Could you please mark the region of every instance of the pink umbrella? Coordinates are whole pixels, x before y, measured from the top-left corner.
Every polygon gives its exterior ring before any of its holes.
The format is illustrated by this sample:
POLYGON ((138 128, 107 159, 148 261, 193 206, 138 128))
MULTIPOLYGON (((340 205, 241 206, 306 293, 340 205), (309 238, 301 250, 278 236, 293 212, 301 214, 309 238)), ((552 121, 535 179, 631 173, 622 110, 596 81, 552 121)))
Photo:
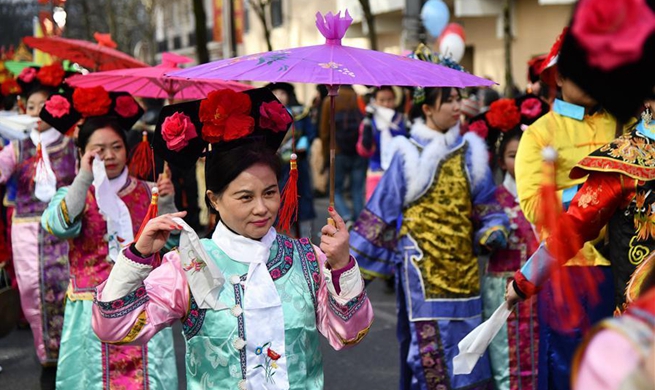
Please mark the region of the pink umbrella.
POLYGON ((71 77, 66 80, 68 84, 74 87, 87 87, 102 86, 108 91, 114 91, 127 92, 137 97, 177 99, 201 99, 206 97, 209 92, 216 89, 231 89, 237 91, 242 91, 253 87, 238 82, 218 80, 188 80, 184 78, 163 76, 164 74, 178 69, 178 64, 192 62, 190 58, 181 56, 171 53, 163 53, 162 58, 162 64, 152 67, 129 69, 124 69, 78 75, 71 77))
POLYGON ((335 15, 329 13, 324 17, 318 12, 316 16, 316 26, 326 39, 326 44, 261 53, 217 61, 170 73, 171 76, 184 77, 191 79, 202 78, 233 80, 251 80, 277 82, 294 82, 327 84, 331 101, 330 142, 330 205, 334 206, 334 161, 336 145, 334 115, 334 98, 337 94, 339 85, 361 84, 378 86, 387 85, 425 87, 452 87, 487 86, 494 85, 493 81, 431 63, 391 54, 341 45, 341 41, 353 20, 346 10, 345 17, 341 17, 340 12, 335 15))

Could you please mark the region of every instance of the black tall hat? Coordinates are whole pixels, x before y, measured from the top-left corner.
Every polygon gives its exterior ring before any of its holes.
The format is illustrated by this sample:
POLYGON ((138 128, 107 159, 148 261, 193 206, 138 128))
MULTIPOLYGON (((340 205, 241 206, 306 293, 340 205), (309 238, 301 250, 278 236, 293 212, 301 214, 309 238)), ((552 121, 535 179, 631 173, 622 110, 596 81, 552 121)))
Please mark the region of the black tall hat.
POLYGON ((109 116, 115 117, 117 121, 123 130, 130 130, 143 114, 144 110, 130 94, 125 92, 107 92, 101 86, 91 88, 77 88, 73 90, 66 90, 50 95, 40 113, 40 118, 65 135, 82 119, 86 119, 94 117, 109 116))
POLYGON ((219 153, 250 142, 261 142, 272 150, 278 149, 293 121, 291 115, 268 88, 260 88, 238 92, 227 89, 213 91, 204 99, 166 106, 162 109, 156 127, 153 147, 156 154, 171 164, 183 168, 191 168, 203 153, 219 153))

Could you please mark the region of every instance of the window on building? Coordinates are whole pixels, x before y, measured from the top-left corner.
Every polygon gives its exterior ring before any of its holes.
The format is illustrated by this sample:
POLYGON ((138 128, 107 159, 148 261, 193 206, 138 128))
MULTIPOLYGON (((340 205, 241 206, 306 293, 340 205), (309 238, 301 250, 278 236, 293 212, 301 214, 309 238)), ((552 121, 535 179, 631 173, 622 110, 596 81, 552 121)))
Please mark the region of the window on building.
POLYGON ((208 27, 206 31, 206 37, 208 42, 214 41, 214 34, 213 29, 212 27, 208 27))
POLYGON ((167 40, 157 41, 157 52, 160 53, 168 51, 167 46, 167 40))
POLYGON ((196 33, 194 32, 192 32, 188 34, 188 41, 189 46, 195 46, 196 44, 196 33))
POLYGON ((173 50, 177 50, 181 48, 182 47, 181 38, 180 36, 177 36, 173 38, 173 50))
POLYGON ((271 20, 272 27, 280 27, 283 23, 282 0, 271 0, 270 6, 271 20))

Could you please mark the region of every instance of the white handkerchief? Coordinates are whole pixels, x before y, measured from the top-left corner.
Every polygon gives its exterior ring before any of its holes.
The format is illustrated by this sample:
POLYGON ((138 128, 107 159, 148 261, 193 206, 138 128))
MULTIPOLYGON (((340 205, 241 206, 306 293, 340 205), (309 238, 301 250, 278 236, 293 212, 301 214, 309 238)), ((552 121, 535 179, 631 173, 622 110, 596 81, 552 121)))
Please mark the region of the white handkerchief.
POLYGON ((179 252, 183 269, 187 277, 189 286, 195 300, 200 308, 218 310, 226 309, 228 307, 219 301, 219 296, 225 282, 225 277, 218 267, 212 260, 206 252, 195 231, 182 219, 177 217, 172 220, 184 228, 180 235, 179 252))
POLYGON ((453 371, 454 375, 463 375, 471 373, 480 358, 484 353, 491 342, 506 322, 512 310, 508 308, 507 303, 503 302, 500 306, 489 319, 478 326, 459 342, 458 347, 460 352, 453 360, 453 371))

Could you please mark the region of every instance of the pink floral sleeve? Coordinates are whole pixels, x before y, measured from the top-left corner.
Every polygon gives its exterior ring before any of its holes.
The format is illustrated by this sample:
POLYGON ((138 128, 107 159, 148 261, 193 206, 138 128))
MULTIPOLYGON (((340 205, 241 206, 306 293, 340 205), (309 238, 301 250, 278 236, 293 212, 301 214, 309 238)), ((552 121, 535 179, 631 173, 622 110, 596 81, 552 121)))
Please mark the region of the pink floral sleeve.
POLYGON ((92 326, 97 336, 105 342, 116 344, 145 344, 160 330, 185 317, 189 307, 190 295, 185 274, 181 270, 179 255, 175 252, 170 252, 163 257, 162 265, 153 270, 149 265, 139 264, 131 261, 121 254, 108 280, 97 287, 97 301, 93 308, 92 326), (113 292, 107 295, 107 284, 120 284, 125 294, 113 292), (115 283, 112 279, 118 279, 115 283))
POLYGON ((317 328, 326 337, 333 348, 338 350, 358 344, 368 332, 373 320, 373 308, 367 296, 363 280, 359 271, 359 267, 355 266, 340 274, 338 281, 341 293, 337 294, 333 283, 333 273, 325 267, 326 256, 319 248, 314 247, 319 259, 321 268, 317 298, 317 328))
POLYGON ((16 156, 15 149, 13 141, 0 150, 0 183, 6 183, 14 172, 16 165, 16 156))

